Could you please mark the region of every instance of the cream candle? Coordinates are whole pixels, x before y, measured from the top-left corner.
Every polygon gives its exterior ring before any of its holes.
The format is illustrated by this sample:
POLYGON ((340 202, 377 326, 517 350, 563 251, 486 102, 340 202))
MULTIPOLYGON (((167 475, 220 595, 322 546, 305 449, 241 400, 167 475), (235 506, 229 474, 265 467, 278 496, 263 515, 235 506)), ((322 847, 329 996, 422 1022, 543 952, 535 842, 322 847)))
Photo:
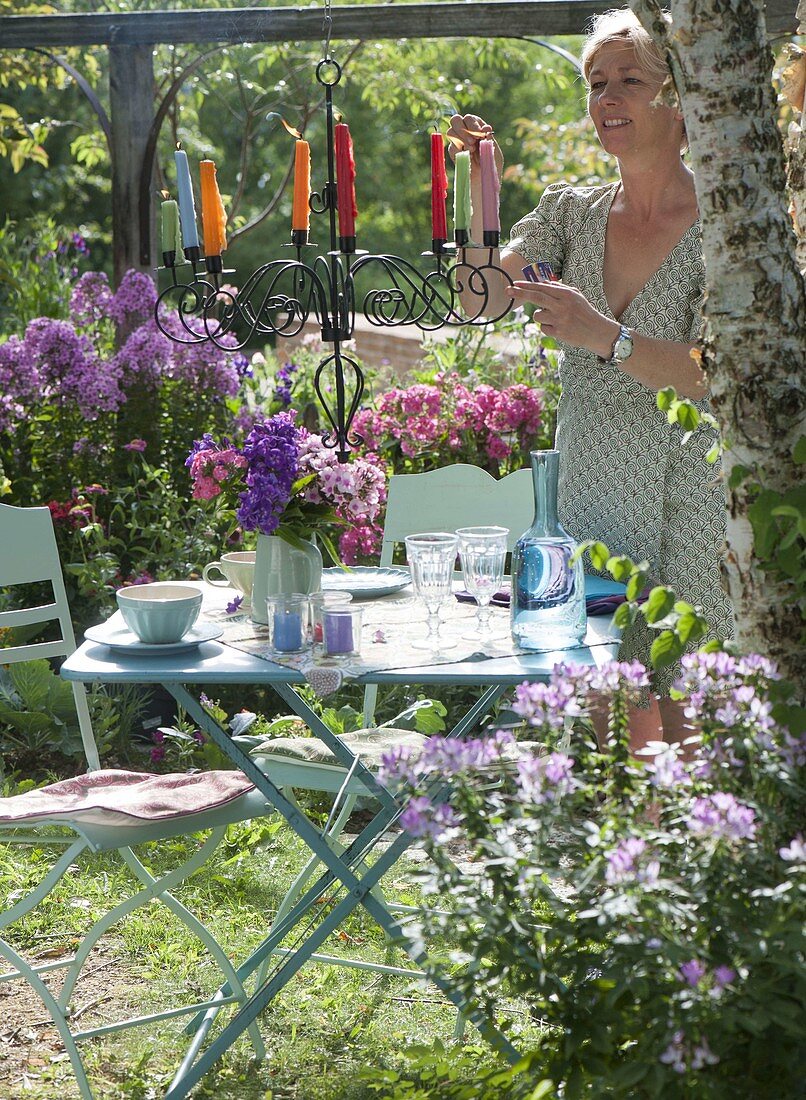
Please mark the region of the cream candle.
POLYGON ((177 189, 183 246, 187 249, 198 248, 200 244, 196 220, 195 202, 192 182, 187 155, 182 149, 177 148, 174 154, 177 178, 177 189))
POLYGON ((472 215, 470 177, 470 154, 467 150, 455 153, 454 165, 455 169, 454 182, 454 231, 469 231, 472 215))
POLYGON ((499 203, 500 182, 495 161, 494 143, 492 139, 482 139, 478 144, 481 172, 482 198, 482 225, 485 232, 500 232, 499 203))

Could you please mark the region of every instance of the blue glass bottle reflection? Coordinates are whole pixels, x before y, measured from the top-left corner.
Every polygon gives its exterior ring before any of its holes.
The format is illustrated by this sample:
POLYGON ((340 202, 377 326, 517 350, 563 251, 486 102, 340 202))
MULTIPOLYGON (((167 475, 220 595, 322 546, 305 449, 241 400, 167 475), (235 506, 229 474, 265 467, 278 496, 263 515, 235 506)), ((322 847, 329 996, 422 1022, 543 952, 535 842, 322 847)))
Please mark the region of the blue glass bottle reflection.
POLYGON ((531 458, 535 500, 535 516, 533 524, 517 541, 512 558, 511 628, 514 641, 525 650, 552 650, 580 645, 584 639, 587 625, 582 560, 570 561, 579 544, 561 527, 557 517, 557 493, 559 466, 559 451, 532 451, 531 458))

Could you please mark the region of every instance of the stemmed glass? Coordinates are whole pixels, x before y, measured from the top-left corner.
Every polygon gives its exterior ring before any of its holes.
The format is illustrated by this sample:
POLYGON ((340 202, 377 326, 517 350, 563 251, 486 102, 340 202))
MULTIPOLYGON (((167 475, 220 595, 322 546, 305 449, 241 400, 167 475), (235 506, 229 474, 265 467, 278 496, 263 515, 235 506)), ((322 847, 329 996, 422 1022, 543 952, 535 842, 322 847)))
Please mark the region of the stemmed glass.
POLYGON ((427 622, 428 634, 424 640, 410 643, 414 648, 427 649, 437 655, 441 649, 451 648, 457 644, 452 641, 442 641, 439 636, 439 607, 451 597, 453 574, 458 545, 458 535, 442 532, 426 532, 405 537, 405 541, 414 592, 424 602, 428 616, 427 622))
POLYGON ((472 637, 489 637, 491 610, 490 603, 493 596, 501 587, 507 550, 508 528, 494 526, 458 528, 457 533, 465 586, 468 592, 475 597, 477 604, 476 632, 472 637))

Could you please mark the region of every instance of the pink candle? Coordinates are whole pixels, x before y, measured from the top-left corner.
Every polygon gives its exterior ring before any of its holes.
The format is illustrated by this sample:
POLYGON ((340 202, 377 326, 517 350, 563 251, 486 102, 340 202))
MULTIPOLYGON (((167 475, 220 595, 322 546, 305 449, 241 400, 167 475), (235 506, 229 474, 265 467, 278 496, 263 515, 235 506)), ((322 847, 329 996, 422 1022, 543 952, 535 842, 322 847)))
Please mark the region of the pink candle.
POLYGON ((447 241, 447 228, 446 201, 448 186, 448 180, 445 164, 444 145, 441 133, 435 133, 431 135, 432 211, 432 239, 447 241))
POLYGON ((352 139, 347 124, 340 123, 335 126, 335 148, 337 195, 337 205, 339 225, 339 236, 344 237, 355 237, 355 219, 357 212, 355 193, 355 168, 352 139))
POLYGON ((484 231, 500 232, 499 203, 500 182, 495 162, 494 143, 492 139, 482 139, 478 144, 481 172, 482 198, 482 218, 484 231))

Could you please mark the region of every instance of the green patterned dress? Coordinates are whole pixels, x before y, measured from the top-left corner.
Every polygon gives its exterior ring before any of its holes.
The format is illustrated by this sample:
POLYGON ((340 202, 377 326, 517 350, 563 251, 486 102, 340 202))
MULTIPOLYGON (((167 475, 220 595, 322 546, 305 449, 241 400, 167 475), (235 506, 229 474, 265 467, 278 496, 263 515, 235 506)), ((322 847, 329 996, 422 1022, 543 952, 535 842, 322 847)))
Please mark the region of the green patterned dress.
MULTIPOLYGON (((562 392, 558 410, 556 445, 561 454, 559 501, 561 521, 577 539, 600 539, 613 552, 651 563, 651 582, 670 585, 679 596, 699 606, 712 627, 712 636, 730 637, 733 626, 732 611, 721 581, 719 561, 725 538, 725 505, 719 465, 709 465, 704 459, 715 438, 710 430, 701 430, 684 443, 682 430, 669 424, 656 405, 656 393, 615 366, 603 365, 593 352, 563 344, 560 369, 562 392)), ((563 282, 580 290, 598 311, 612 318, 603 287, 605 239, 608 214, 619 184, 594 187, 549 186, 535 211, 514 225, 509 246, 527 261, 548 260, 563 282)), ((617 320, 648 337, 685 342, 698 339, 705 278, 699 223, 691 226, 617 320)), ((646 661, 654 634, 642 620, 624 636, 620 657, 646 661)), ((666 694, 678 670, 672 667, 655 674, 655 689, 666 694)))

